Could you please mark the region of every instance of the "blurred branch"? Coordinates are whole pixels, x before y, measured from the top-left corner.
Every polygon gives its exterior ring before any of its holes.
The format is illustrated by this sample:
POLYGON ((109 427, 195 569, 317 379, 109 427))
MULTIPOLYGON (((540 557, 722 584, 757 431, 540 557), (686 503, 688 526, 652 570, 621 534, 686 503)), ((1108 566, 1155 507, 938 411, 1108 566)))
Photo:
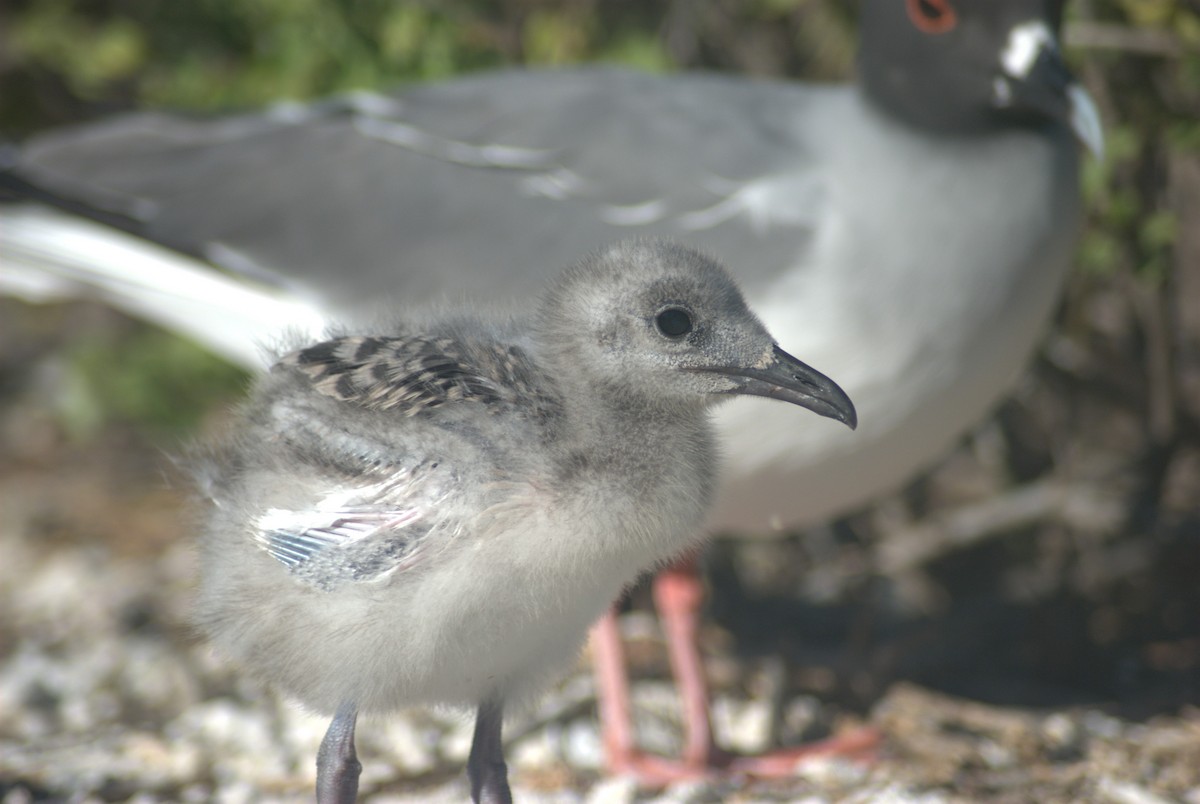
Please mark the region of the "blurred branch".
POLYGON ((1069 48, 1113 50, 1141 55, 1168 58, 1178 58, 1189 50, 1180 37, 1169 31, 1161 29, 1139 28, 1087 20, 1080 20, 1067 24, 1064 35, 1064 44, 1069 48))
POLYGON ((937 514, 920 523, 888 530, 888 537, 878 544, 877 565, 881 574, 894 575, 918 569, 939 557, 1040 522, 1054 520, 1074 528, 1094 532, 1109 532, 1119 527, 1126 511, 1121 497, 1090 483, 1082 482, 1071 484, 1056 480, 1046 480, 1015 489, 975 504, 937 514))

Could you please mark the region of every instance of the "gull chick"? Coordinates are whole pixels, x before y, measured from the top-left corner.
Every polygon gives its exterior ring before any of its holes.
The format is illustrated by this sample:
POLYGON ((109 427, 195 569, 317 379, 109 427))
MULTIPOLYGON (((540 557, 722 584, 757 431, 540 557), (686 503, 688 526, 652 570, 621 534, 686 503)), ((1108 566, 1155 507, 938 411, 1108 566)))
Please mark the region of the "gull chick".
POLYGON ((202 577, 196 619, 220 649, 254 674, 275 684, 313 710, 334 716, 317 757, 317 798, 320 803, 355 801, 360 767, 353 744, 356 715, 427 703, 475 707, 477 716, 468 772, 474 802, 511 801, 501 743, 504 704, 526 699, 565 670, 578 652, 589 626, 636 576, 694 546, 715 485, 716 452, 706 412, 718 400, 737 394, 775 397, 855 427, 855 407, 837 384, 777 347, 722 267, 696 251, 654 240, 617 244, 578 263, 552 283, 533 314, 522 320, 449 315, 385 335, 346 335, 286 353, 254 388, 233 433, 214 449, 205 480, 215 504, 202 541, 202 577))

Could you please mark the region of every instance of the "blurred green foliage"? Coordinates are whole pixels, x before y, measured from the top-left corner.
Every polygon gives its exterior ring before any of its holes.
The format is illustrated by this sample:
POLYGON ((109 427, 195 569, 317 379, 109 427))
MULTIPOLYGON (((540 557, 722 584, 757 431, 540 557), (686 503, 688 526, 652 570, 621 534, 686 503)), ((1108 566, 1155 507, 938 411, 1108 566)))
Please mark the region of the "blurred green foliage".
POLYGON ((21 131, 114 108, 152 105, 204 109, 255 105, 282 98, 300 99, 354 88, 372 88, 513 64, 559 64, 609 60, 653 70, 701 66, 764 73, 844 74, 853 53, 852 16, 840 4, 818 0, 761 0, 707 4, 629 0, 452 0, 416 2, 397 0, 195 0, 189 3, 154 0, 14 0, 0 16, 0 128, 21 131))
MULTIPOLYGON (((377 88, 505 65, 616 61, 652 70, 709 69, 820 79, 845 77, 853 62, 855 4, 839 0, 309 0, 8 0, 0 9, 0 137, 16 137, 38 129, 137 106, 167 106, 199 110, 252 106, 283 98, 300 99, 355 88, 377 88)), ((1102 278, 1125 272, 1154 284, 1168 284, 1181 259, 1174 251, 1180 230, 1197 222, 1179 220, 1168 199, 1174 159, 1200 152, 1200 6, 1188 0, 1071 0, 1068 45, 1074 65, 1098 99, 1109 127, 1105 161, 1088 163, 1084 183, 1091 217, 1080 248, 1081 275, 1102 278)), ((203 399, 212 378, 204 354, 180 344, 151 347, 135 342, 82 349, 76 359, 91 400, 120 416, 143 415, 163 425, 178 420, 185 410, 175 400, 203 399), (98 369, 109 358, 114 369, 98 369)))
POLYGON ((137 427, 156 439, 188 433, 209 410, 242 392, 249 382, 246 373, 187 340, 140 323, 118 331, 94 333, 95 337, 75 343, 65 356, 70 371, 56 400, 57 411, 67 433, 77 439, 88 439, 106 424, 117 422, 137 427))
POLYGON ((1184 0, 1120 0, 1085 4, 1092 17, 1078 23, 1072 40, 1085 48, 1076 57, 1080 72, 1105 111, 1107 148, 1104 161, 1087 164, 1084 186, 1091 219, 1080 244, 1078 264, 1086 271, 1106 278, 1125 270, 1139 281, 1164 288, 1170 284, 1172 270, 1191 259, 1174 252, 1181 226, 1190 223, 1178 220, 1170 199, 1179 161, 1200 154, 1200 7, 1184 0))

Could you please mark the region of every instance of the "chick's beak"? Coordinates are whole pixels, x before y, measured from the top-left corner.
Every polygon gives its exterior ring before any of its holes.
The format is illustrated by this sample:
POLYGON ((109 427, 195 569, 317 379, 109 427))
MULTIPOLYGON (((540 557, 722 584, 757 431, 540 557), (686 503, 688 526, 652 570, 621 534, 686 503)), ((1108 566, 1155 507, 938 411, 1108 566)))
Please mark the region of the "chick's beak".
POLYGON ((736 385, 724 393, 767 397, 791 403, 808 409, 820 415, 843 423, 853 429, 857 426, 856 410, 848 395, 832 380, 774 345, 772 358, 766 366, 752 368, 728 367, 711 370, 736 380, 736 385))

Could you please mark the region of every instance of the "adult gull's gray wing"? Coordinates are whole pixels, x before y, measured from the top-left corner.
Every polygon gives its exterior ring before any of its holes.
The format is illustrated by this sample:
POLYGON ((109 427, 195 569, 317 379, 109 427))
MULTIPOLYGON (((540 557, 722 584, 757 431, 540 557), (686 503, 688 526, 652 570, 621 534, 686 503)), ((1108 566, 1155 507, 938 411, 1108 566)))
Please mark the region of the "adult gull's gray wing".
POLYGON ((797 123, 824 90, 710 75, 659 76, 592 68, 567 71, 493 73, 390 95, 354 94, 309 105, 284 104, 259 113, 207 120, 146 112, 37 138, 21 151, 15 172, 58 195, 103 211, 105 220, 234 272, 284 289, 309 288, 339 312, 387 294, 413 301, 446 295, 521 294, 540 286, 557 267, 612 239, 640 234, 679 237, 745 267, 741 280, 749 285, 796 263, 820 211, 822 189, 806 158, 797 123))

